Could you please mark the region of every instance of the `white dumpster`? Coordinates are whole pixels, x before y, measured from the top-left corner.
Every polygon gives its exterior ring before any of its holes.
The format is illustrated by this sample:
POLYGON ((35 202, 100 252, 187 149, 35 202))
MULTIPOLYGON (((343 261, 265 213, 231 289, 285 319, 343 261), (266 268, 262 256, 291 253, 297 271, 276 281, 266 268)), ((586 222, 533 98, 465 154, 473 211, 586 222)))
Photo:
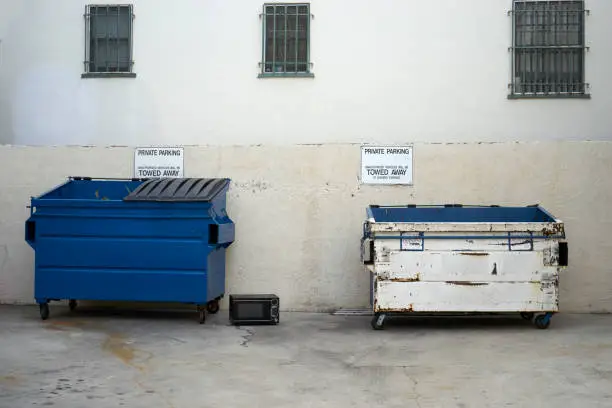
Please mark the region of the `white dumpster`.
POLYGON ((568 248, 565 239, 564 224, 539 206, 517 207, 443 205, 445 206, 368 206, 362 241, 362 258, 367 270, 371 273, 371 303, 374 313, 372 324, 373 329, 382 329, 386 318, 391 315, 442 312, 459 313, 518 312, 524 318, 533 321, 536 327, 544 329, 549 326, 551 317, 559 308, 559 272, 568 263, 568 248))

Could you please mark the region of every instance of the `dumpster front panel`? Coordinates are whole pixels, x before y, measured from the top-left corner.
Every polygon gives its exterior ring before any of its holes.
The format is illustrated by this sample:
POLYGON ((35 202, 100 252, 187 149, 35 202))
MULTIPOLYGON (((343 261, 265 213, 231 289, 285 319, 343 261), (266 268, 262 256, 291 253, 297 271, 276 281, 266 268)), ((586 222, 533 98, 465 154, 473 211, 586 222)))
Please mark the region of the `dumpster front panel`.
POLYGON ((376 208, 368 209, 368 217, 364 226, 364 242, 369 241, 362 247, 365 267, 372 274, 371 299, 374 313, 452 312, 557 312, 559 308, 558 290, 561 253, 564 237, 563 223, 553 217, 544 210, 536 207, 506 209, 495 207, 489 212, 481 208, 471 209, 456 207, 425 208, 376 208))
POLYGON ((175 214, 161 219, 157 217, 132 219, 128 218, 114 218, 110 213, 100 218, 98 210, 88 216, 82 211, 75 217, 51 215, 42 210, 36 219, 38 235, 36 239, 36 267, 35 296, 42 299, 69 298, 96 300, 178 301, 190 303, 205 303, 208 299, 207 277, 208 255, 214 247, 208 245, 209 220, 206 216, 181 218, 175 214))

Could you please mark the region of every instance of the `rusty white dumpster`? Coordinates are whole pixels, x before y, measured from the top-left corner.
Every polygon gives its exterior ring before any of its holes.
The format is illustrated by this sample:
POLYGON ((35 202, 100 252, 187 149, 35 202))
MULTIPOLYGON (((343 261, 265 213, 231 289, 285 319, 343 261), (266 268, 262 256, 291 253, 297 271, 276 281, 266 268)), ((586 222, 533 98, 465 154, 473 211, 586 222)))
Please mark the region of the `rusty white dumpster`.
POLYGON ((552 315, 559 311, 559 272, 568 264, 568 251, 563 222, 539 206, 517 207, 482 206, 464 206, 455 204, 439 206, 369 206, 363 231, 362 246, 362 260, 371 276, 371 294, 370 299, 374 314, 371 327, 381 330, 387 317, 400 314, 433 313, 498 313, 516 312, 542 329, 548 328, 552 315))

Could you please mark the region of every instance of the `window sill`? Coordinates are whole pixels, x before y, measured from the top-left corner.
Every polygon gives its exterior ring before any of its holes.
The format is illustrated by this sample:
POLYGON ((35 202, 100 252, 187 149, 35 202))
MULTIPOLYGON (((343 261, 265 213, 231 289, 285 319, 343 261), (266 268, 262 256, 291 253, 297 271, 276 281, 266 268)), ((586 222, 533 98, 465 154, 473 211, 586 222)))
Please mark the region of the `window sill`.
POLYGON ((591 94, 524 94, 526 95, 520 94, 510 94, 507 98, 511 100, 524 99, 591 99, 591 94))
POLYGON ((83 73, 80 78, 136 78, 136 73, 130 72, 111 72, 103 73, 105 72, 102 72, 98 73, 83 73))
POLYGON ((313 78, 315 77, 314 73, 307 72, 309 73, 304 72, 294 73, 279 72, 277 73, 260 73, 257 78, 313 78))

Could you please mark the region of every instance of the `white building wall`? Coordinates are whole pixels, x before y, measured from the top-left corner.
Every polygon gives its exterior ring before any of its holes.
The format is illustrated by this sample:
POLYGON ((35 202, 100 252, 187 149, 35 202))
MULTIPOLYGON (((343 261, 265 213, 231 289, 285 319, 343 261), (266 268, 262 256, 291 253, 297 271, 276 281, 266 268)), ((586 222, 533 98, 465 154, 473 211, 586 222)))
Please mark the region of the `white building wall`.
POLYGON ((209 144, 218 145, 434 141, 498 141, 568 139, 608 139, 612 118, 607 112, 612 103, 612 83, 608 77, 612 63, 609 18, 612 13, 610 0, 587 0, 591 14, 587 18, 587 80, 592 86, 592 100, 506 100, 510 75, 511 18, 506 14, 511 7, 511 0, 443 0, 421 1, 312 0, 312 56, 315 78, 257 79, 258 64, 261 59, 262 0, 184 0, 180 1, 134 0, 134 67, 137 79, 81 79, 84 55, 84 1, 1 0, 10 12, 0 18, 3 54, 0 103, 0 142, 15 144, 209 144))
POLYGON ((507 100, 507 85, 510 80, 510 0, 402 0, 312 0, 312 49, 315 78, 257 79, 261 54, 261 1, 189 0, 176 1, 134 0, 134 53, 136 78, 81 79, 84 42, 84 0, 0 0, 0 144, 0 236, 0 302, 33 302, 33 253, 23 240, 29 198, 64 181, 66 176, 132 177, 133 147, 159 144, 186 145, 185 175, 189 177, 230 177, 229 213, 237 224, 237 239, 228 252, 227 292, 278 292, 284 309, 315 310, 367 305, 368 280, 358 260, 361 225, 367 204, 441 203, 541 205, 565 221, 570 245, 570 267, 561 280, 561 311, 612 311, 612 253, 609 242, 612 160, 612 83, 608 76, 612 66, 611 30, 612 0, 589 0, 587 74, 593 98, 586 100, 507 100), (414 187, 369 187, 359 183, 359 143, 415 143, 414 187), (13 147, 7 145, 41 145, 34 147, 13 147))

